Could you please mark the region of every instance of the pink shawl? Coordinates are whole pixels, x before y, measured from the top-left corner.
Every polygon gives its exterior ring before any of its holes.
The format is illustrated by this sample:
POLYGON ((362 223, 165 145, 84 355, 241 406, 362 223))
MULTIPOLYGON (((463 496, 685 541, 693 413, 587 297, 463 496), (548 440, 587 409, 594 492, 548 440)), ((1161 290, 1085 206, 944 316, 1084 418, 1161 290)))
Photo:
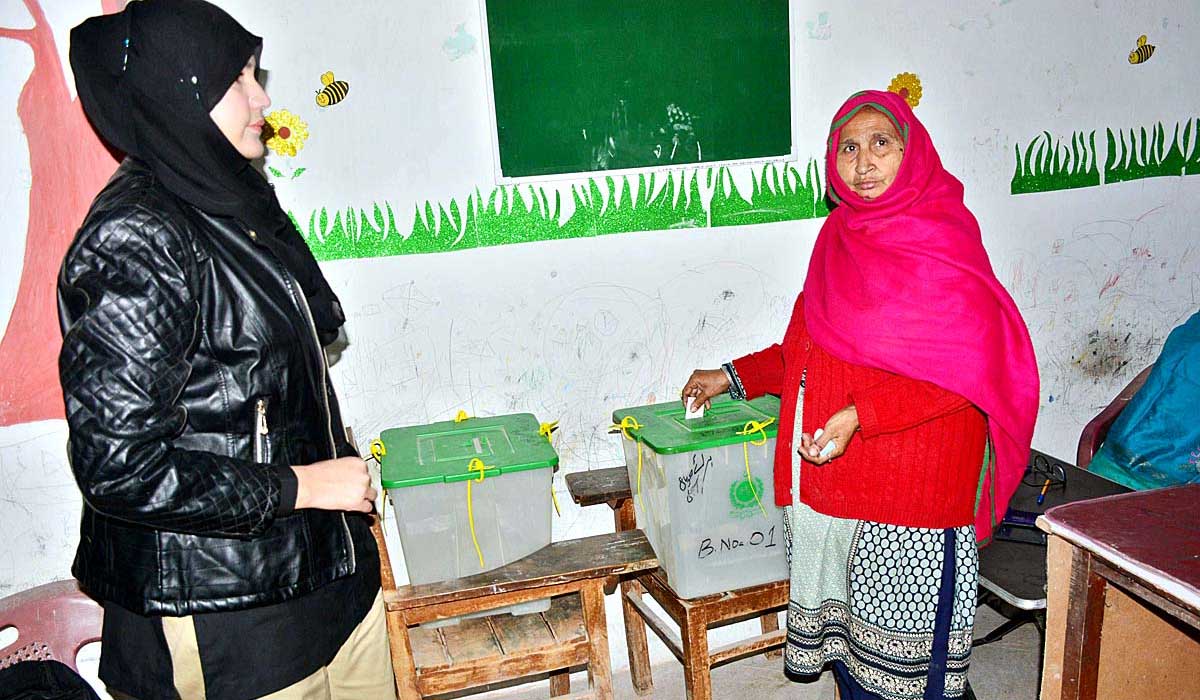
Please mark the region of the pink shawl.
POLYGON ((826 157, 828 196, 839 205, 828 217, 815 244, 804 287, 804 308, 808 329, 815 342, 840 359, 931 382, 966 398, 987 415, 995 462, 985 481, 976 515, 977 540, 987 541, 1021 480, 1028 457, 1039 400, 1038 370, 1027 328, 1012 299, 996 277, 982 243, 978 223, 963 202, 963 185, 944 168, 926 130, 902 97, 889 92, 869 91, 853 95, 840 109, 832 122, 826 157), (869 202, 855 194, 838 176, 836 160, 840 129, 855 113, 868 104, 891 118, 906 144, 901 166, 893 183, 882 196, 869 202))

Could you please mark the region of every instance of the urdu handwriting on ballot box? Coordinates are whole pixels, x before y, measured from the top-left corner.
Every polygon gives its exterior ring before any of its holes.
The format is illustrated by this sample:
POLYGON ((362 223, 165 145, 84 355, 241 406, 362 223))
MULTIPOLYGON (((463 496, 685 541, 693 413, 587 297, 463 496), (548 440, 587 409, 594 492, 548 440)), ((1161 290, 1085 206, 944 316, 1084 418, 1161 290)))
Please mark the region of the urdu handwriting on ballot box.
POLYGON ((783 509, 775 506, 773 462, 779 400, 771 395, 746 402, 715 398, 702 418, 686 418, 687 409, 678 401, 623 409, 613 412, 614 430, 620 433, 639 527, 644 530, 672 587, 681 598, 692 598, 784 579, 788 575, 783 537, 783 509))

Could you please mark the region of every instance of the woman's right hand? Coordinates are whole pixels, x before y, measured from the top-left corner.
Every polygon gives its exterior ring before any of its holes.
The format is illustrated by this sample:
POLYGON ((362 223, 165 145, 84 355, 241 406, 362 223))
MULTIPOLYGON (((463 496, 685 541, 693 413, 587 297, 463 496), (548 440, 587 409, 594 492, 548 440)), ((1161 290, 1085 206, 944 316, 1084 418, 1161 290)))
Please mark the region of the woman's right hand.
POLYGON ((367 512, 372 510, 377 494, 371 483, 371 479, 365 461, 357 457, 343 457, 291 468, 297 477, 298 485, 295 509, 309 508, 313 509, 367 512))
POLYGON ((706 410, 710 408, 711 399, 730 390, 730 380, 723 369, 695 369, 681 391, 681 399, 686 409, 688 397, 694 397, 694 407, 702 407, 706 410))

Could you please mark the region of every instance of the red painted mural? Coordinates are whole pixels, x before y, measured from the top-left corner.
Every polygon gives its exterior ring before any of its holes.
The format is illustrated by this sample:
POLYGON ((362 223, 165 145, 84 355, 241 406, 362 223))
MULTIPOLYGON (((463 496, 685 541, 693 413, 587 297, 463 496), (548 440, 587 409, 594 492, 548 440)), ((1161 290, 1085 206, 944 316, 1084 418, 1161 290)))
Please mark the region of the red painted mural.
MULTIPOLYGON (((35 66, 19 96, 17 112, 28 144, 31 173, 28 225, 25 239, 24 264, 12 313, 0 346, 0 426, 63 417, 64 412, 57 372, 57 357, 61 341, 57 318, 55 283, 61 260, 92 199, 116 167, 116 161, 91 128, 77 99, 71 99, 52 31, 38 0, 23 0, 35 26, 25 29, 0 27, 0 37, 23 42, 32 48, 35 66)), ((100 9, 107 13, 121 10, 123 0, 102 0, 100 9)))

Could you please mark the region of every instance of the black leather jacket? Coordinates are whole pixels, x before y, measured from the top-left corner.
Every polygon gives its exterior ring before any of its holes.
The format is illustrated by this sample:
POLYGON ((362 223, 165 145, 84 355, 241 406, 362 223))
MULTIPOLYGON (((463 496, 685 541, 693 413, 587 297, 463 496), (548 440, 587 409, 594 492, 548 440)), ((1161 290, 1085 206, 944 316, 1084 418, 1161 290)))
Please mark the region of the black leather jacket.
POLYGON ((301 289, 276 256, 235 220, 210 217, 167 192, 142 163, 128 157, 97 198, 64 259, 58 282, 62 343, 60 372, 70 432, 68 453, 84 501, 81 537, 72 572, 93 595, 143 614, 186 615, 284 601, 354 572, 359 555, 375 545, 364 517, 319 510, 292 511, 297 483, 289 467, 355 453, 346 440, 324 357, 301 289))

